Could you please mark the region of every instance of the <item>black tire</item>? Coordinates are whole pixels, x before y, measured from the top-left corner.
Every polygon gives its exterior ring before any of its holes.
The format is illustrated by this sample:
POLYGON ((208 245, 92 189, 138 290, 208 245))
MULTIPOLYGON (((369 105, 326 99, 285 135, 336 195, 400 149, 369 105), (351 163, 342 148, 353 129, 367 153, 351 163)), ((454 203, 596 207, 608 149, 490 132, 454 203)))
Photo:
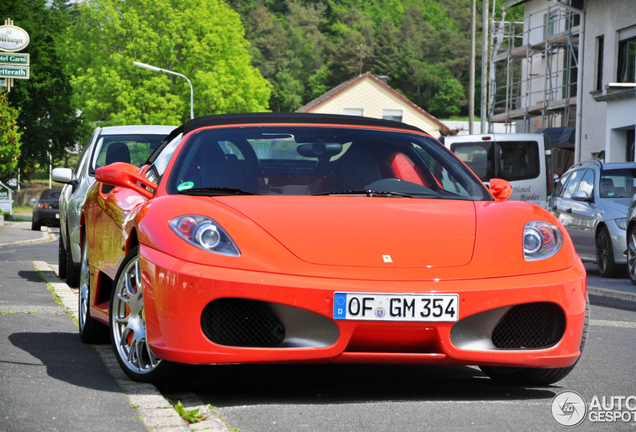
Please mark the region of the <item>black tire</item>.
POLYGON ((36 222, 32 221, 31 228, 31 230, 36 231, 40 231, 41 229, 41 224, 36 222))
MULTIPOLYGON (((480 366, 481 370, 492 379, 503 384, 512 385, 537 386, 546 386, 559 381, 567 376, 574 368, 580 359, 580 356, 575 363, 569 367, 559 368, 520 368, 480 366)), ((587 341, 590 312, 589 307, 589 299, 586 299, 586 305, 584 325, 580 347, 581 354, 587 341)))
POLYGON ((66 278, 67 272, 67 263, 66 261, 67 257, 61 231, 60 233, 58 242, 58 276, 61 278, 66 278))
POLYGON ((636 224, 635 226, 630 227, 627 234, 627 265, 629 278, 632 284, 636 285, 636 224))
POLYGON ((116 277, 110 303, 110 335, 115 355, 120 366, 126 375, 134 381, 156 384, 164 384, 175 379, 175 372, 176 364, 155 357, 147 344, 144 311, 143 290, 140 285, 138 247, 134 247, 121 264, 116 277))
POLYGON ((80 275, 78 309, 79 332, 81 341, 88 344, 101 344, 109 342, 109 334, 107 326, 91 317, 90 312, 90 301, 91 287, 90 268, 88 258, 88 251, 85 233, 82 239, 82 258, 80 275))
POLYGON ((79 286, 80 272, 77 266, 74 264, 72 254, 72 247, 70 234, 67 230, 68 246, 66 249, 66 284, 73 288, 78 288, 79 286))
POLYGON ((611 241, 611 237, 607 227, 602 226, 599 230, 596 236, 596 255, 598 271, 601 276, 605 278, 613 278, 619 276, 622 270, 621 266, 615 263, 612 244, 611 241))

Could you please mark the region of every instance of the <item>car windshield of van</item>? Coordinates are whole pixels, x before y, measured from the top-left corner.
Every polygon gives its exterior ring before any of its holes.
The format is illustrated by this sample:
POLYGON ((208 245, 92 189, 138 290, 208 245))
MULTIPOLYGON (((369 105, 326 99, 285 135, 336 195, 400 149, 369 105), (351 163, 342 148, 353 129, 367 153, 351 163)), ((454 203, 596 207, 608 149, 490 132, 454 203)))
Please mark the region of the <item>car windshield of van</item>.
POLYGON ((168 192, 192 195, 358 195, 372 197, 434 198, 472 200, 493 200, 481 182, 447 149, 431 138, 421 134, 346 127, 298 126, 271 125, 273 126, 207 129, 195 132, 187 139, 179 153, 166 187, 168 192))
POLYGON ((636 192, 636 169, 615 169, 611 170, 603 169, 600 180, 600 189, 599 194, 601 198, 631 198, 636 192))

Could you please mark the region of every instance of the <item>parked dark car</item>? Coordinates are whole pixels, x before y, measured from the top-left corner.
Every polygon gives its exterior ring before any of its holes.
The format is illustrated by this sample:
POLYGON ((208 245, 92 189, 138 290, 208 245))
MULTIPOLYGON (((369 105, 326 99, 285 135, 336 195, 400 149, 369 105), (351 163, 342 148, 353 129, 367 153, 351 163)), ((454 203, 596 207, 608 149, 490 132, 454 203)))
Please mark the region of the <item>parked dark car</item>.
POLYGON ((59 209, 59 201, 61 193, 61 189, 44 189, 38 199, 33 199, 34 203, 33 208, 32 221, 31 230, 40 230, 42 225, 49 226, 60 226, 59 209))

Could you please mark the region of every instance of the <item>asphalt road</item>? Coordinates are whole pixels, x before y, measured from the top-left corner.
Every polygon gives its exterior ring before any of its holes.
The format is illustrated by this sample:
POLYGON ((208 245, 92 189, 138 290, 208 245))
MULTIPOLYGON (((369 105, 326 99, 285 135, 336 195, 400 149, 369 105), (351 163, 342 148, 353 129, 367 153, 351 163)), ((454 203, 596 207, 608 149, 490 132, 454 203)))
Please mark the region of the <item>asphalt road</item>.
MULTIPOLYGON (((579 364, 569 376, 552 387, 526 388, 497 385, 473 367, 339 365, 212 366, 195 368, 195 382, 181 388, 160 389, 166 397, 175 400, 190 398, 213 406, 230 427, 246 432, 289 431, 323 431, 534 430, 563 430, 551 415, 553 397, 566 390, 576 391, 589 403, 595 397, 636 396, 636 303, 592 296, 591 321, 588 343, 579 364)), ((143 423, 133 399, 139 389, 120 379, 99 353, 110 350, 108 346, 97 346, 97 352, 78 341, 76 324, 59 306, 33 266, 34 261, 57 264, 57 242, 0 248, 0 431, 73 430, 91 431, 112 430, 140 430, 163 431, 182 430, 143 423)), ((629 421, 594 423, 587 418, 573 430, 635 430, 636 415, 629 421)), ((603 287, 630 284, 627 280, 603 280, 590 270, 588 285, 603 287)))
POLYGON ((90 346, 80 343, 76 325, 54 298, 33 265, 33 260, 57 258, 57 242, 0 249, 0 431, 112 431, 114 418, 119 431, 147 431, 145 425, 138 419, 125 394, 109 374, 100 357, 90 346))

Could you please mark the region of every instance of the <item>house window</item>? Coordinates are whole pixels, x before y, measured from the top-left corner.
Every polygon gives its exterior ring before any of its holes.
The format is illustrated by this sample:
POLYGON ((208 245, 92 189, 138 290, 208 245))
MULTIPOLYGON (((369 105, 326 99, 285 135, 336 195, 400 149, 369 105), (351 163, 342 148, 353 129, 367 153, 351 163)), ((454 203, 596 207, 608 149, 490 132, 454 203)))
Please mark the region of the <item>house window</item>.
POLYGON ((362 108, 343 108, 343 114, 345 115, 360 116, 364 116, 364 109, 362 108))
POLYGON ((636 82, 636 26, 619 31, 618 61, 617 80, 619 82, 636 82))
POLYGON ((382 118, 386 120, 400 121, 400 123, 403 119, 403 110, 399 109, 383 109, 382 112, 382 118))
POLYGON ((596 83, 595 90, 599 91, 603 91, 603 71, 604 49, 604 35, 597 37, 597 42, 596 46, 597 50, 596 73, 596 83))

